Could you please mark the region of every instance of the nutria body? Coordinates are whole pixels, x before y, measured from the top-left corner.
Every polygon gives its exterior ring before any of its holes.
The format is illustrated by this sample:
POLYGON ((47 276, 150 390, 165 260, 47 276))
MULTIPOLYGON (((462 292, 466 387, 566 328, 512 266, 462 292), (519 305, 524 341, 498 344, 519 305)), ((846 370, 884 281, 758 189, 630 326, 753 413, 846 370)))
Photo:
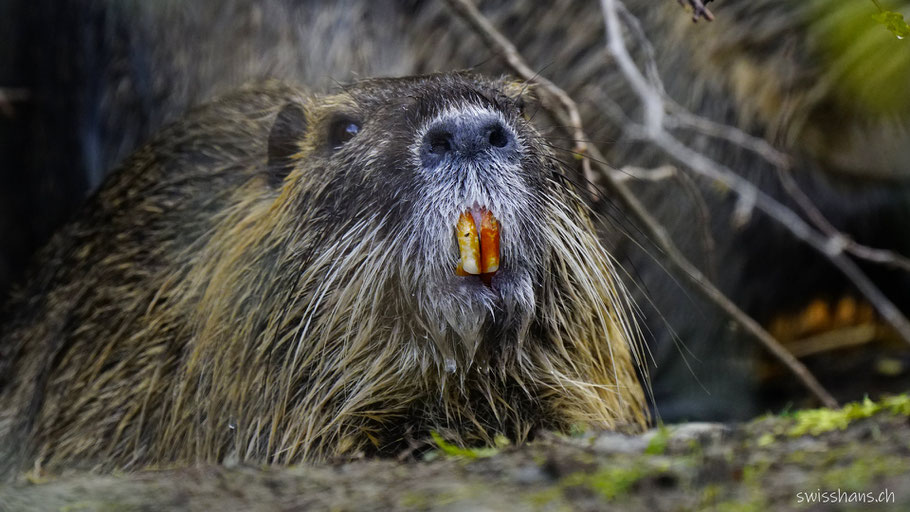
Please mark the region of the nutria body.
MULTIPOLYGON (((16 60, 0 67, 6 86, 28 89, 33 101, 15 105, 16 117, 0 116, 0 145, 13 150, 15 158, 0 157, 0 295, 20 272, 31 253, 97 184, 153 133, 194 106, 265 75, 320 89, 358 77, 408 75, 473 67, 491 76, 510 71, 504 61, 439 1, 364 0, 215 0, 139 2, 100 0, 13 0, 0 4, 0 31, 11 28, 0 53, 16 60)), ((716 22, 692 24, 690 15, 672 0, 625 0, 652 45, 667 94, 700 116, 745 130, 789 154, 794 179, 828 221, 863 244, 910 255, 910 238, 903 235, 910 218, 910 144, 909 54, 904 44, 871 18, 878 11, 873 2, 738 0, 711 3, 716 22)), ((650 369, 658 411, 664 420, 739 420, 793 403, 812 407, 803 388, 773 389, 796 381, 788 376, 759 382, 755 365, 761 350, 719 310, 685 289, 656 262, 649 240, 626 240, 639 232, 608 200, 593 207, 610 226, 602 234, 605 245, 636 278, 629 286, 642 310, 649 347, 657 363, 650 369)), ((632 180, 630 186, 661 221, 683 252, 744 310, 770 329, 781 314, 796 313, 819 298, 834 302, 856 292, 835 267, 756 211, 743 225, 732 223, 738 199, 711 183, 692 183, 681 166, 676 174, 660 181, 632 180)), ((579 103, 586 131, 615 167, 653 168, 677 164, 651 145, 622 136, 625 120, 611 117, 609 105, 618 104, 634 119, 640 102, 605 55, 602 13, 597 1, 555 0, 546 3, 497 0, 477 0, 478 7, 516 46, 533 68, 565 89, 579 103)), ((775 167, 749 149, 688 130, 676 130, 685 143, 754 181, 767 193, 801 211, 781 185, 775 167)), ((897 392, 907 388, 908 371, 899 379, 876 371, 878 356, 867 350, 858 357, 807 358, 810 368, 841 401, 860 399, 868 390, 855 375, 880 376, 879 385, 897 392), (842 364, 848 360, 866 361, 859 369, 842 364)), ((872 263, 863 269, 902 310, 910 312, 910 275, 872 263)), ((558 158, 569 162, 571 142, 562 130, 547 135, 558 158)), ((629 34, 629 47, 643 64, 645 49, 629 34)), ((895 0, 882 7, 906 11, 909 0, 895 0)), ((544 130, 543 108, 533 119, 544 130)), ((907 359, 896 351, 885 359, 907 359)))
POLYGON ((627 301, 579 197, 561 176, 560 166, 525 119, 509 83, 460 74, 362 81, 337 95, 317 97, 278 83, 243 90, 200 108, 156 136, 110 177, 76 220, 58 234, 38 259, 34 275, 11 305, 14 320, 0 339, 7 352, 0 408, 0 438, 13 466, 130 468, 231 458, 260 463, 286 463, 368 453, 392 453, 434 431, 461 443, 489 443, 499 434, 521 442, 539 428, 564 430, 579 422, 604 427, 643 424, 643 398, 633 363, 635 329, 626 314, 627 301), (501 265, 486 285, 478 276, 454 275, 458 256, 453 228, 460 214, 473 207, 492 212, 501 224, 501 265))

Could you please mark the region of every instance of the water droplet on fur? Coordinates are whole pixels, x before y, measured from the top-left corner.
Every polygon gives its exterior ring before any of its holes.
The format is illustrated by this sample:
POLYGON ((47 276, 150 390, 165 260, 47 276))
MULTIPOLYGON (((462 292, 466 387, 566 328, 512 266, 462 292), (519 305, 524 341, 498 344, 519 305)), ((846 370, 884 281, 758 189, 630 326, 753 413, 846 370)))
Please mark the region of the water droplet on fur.
POLYGON ((446 358, 445 363, 445 368, 446 372, 450 374, 454 374, 457 368, 456 362, 452 359, 450 358, 446 358))
POLYGON ((236 424, 234 421, 230 421, 228 424, 229 431, 230 430, 236 430, 236 424))

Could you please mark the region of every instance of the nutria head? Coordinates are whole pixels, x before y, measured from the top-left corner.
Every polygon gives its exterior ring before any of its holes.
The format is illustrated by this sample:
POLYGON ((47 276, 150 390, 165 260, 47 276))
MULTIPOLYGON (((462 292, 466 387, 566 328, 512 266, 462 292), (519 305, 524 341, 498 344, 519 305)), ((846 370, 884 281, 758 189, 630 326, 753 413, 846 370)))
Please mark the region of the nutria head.
MULTIPOLYGON (((500 352, 516 347, 527 337, 544 284, 553 238, 547 238, 549 206, 565 186, 536 133, 522 116, 521 99, 508 96, 502 84, 454 75, 365 81, 328 100, 313 102, 308 116, 295 105, 284 110, 300 117, 312 129, 301 138, 297 161, 286 159, 288 172, 299 172, 308 189, 320 188, 321 194, 301 196, 309 210, 310 226, 328 236, 356 234, 340 227, 355 220, 359 230, 375 229, 364 242, 372 253, 360 286, 384 301, 393 301, 408 319, 409 338, 425 340, 413 353, 421 362, 451 375, 476 363, 487 367, 500 352), (468 271, 455 273, 462 261, 458 238, 471 238, 462 244, 467 259, 481 247, 483 215, 498 223, 499 233, 494 250, 484 252, 499 263, 497 269, 482 276, 476 261, 468 271), (463 213, 473 234, 455 232, 463 213), (481 360, 475 362, 475 353, 483 344, 487 350, 481 360)), ((302 132, 272 130, 271 140, 300 137, 302 132)), ((332 254, 343 269, 346 254, 332 254)), ((348 255, 360 258, 362 249, 348 255)), ((319 242, 330 247, 338 242, 319 242)))
MULTIPOLYGON (((145 202, 158 192, 175 208, 174 191, 191 203, 192 213, 175 215, 165 206, 134 205, 126 239, 144 252, 142 272, 126 282, 109 283, 122 266, 103 273, 105 262, 117 260, 106 253, 85 272, 104 274, 98 287, 143 298, 122 305, 111 321, 124 326, 101 341, 91 335, 67 343, 79 356, 55 356, 52 370, 70 380, 44 390, 54 404, 35 420, 36 452, 52 465, 89 457, 109 467, 232 458, 280 463, 365 452, 389 453, 434 431, 459 443, 490 443, 499 434, 520 442, 538 428, 567 429, 580 422, 605 427, 644 422, 643 400, 632 357, 636 331, 626 312, 628 304, 610 259, 597 240, 585 206, 544 141, 522 114, 522 85, 463 73, 365 81, 332 96, 308 97, 296 90, 255 89, 215 103, 171 128, 138 153, 97 197, 108 208, 123 208, 121 197, 152 178, 148 168, 193 168, 188 181, 169 179, 176 189, 165 194, 151 184, 145 202)), ((89 260, 93 249, 84 249, 80 261, 89 260)))

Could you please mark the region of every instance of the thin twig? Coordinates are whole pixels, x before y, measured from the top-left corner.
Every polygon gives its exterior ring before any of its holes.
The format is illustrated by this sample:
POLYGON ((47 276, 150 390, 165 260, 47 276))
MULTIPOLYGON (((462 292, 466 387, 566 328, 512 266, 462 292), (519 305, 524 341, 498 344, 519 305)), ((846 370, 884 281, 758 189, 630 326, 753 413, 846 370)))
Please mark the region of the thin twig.
MULTIPOLYGON (((502 57, 517 74, 528 81, 543 87, 551 92, 549 99, 558 103, 567 114, 568 123, 573 129, 572 136, 574 140, 573 153, 582 156, 582 164, 584 177, 589 184, 589 192, 593 197, 597 197, 597 186, 600 181, 599 175, 592 170, 590 160, 585 157, 588 153, 587 138, 581 128, 581 117, 576 104, 568 95, 549 80, 533 70, 521 56, 513 44, 490 23, 476 8, 471 2, 447 0, 448 5, 464 20, 468 23, 481 38, 486 45, 499 51, 502 57)), ((544 107, 550 110, 556 109, 556 105, 544 103, 544 107)))
POLYGON ((801 190, 790 172, 786 169, 778 169, 778 176, 788 195, 793 199, 815 226, 830 238, 841 240, 846 251, 861 259, 909 272, 910 272, 910 259, 902 255, 892 251, 870 247, 859 243, 832 225, 806 194, 801 190))
POLYGON ((656 51, 644 31, 639 20, 621 1, 616 6, 620 15, 622 15, 626 26, 642 50, 644 60, 643 65, 648 82, 663 96, 663 102, 670 115, 663 119, 665 128, 683 127, 693 129, 705 135, 716 138, 726 140, 758 154, 767 161, 778 167, 789 167, 789 159, 786 154, 778 150, 764 139, 753 136, 736 127, 716 122, 690 112, 668 95, 659 73, 656 60, 656 51))
POLYGON ((705 199, 694 180, 685 172, 679 172, 677 175, 679 183, 687 193, 695 207, 698 218, 699 231, 701 236, 705 262, 704 267, 709 278, 713 282, 718 282, 716 255, 716 244, 711 231, 711 224, 712 216, 706 200, 705 199))
MULTIPOLYGON (((663 124, 666 129, 688 128, 710 137, 725 140, 756 154, 775 167, 786 192, 798 205, 817 228, 830 238, 843 242, 845 251, 860 259, 910 272, 910 258, 888 250, 870 247, 857 242, 849 235, 835 228, 814 205, 810 199, 801 191, 790 173, 791 166, 790 157, 762 138, 753 136, 734 126, 719 123, 688 111, 667 94, 657 69, 655 50, 644 32, 638 20, 620 1, 616 6, 631 34, 643 50, 645 75, 652 88, 660 92, 669 115, 664 117, 663 124)), ((739 202, 737 212, 738 220, 743 220, 749 212, 746 207, 755 202, 751 196, 747 200, 739 202)), ((613 103, 606 106, 609 115, 625 126, 631 124, 615 113, 617 106, 613 103)))
POLYGON ((672 115, 668 117, 666 127, 671 128, 677 125, 696 130, 700 133, 712 137, 725 140, 755 153, 776 167, 785 169, 790 167, 790 160, 788 156, 774 147, 765 140, 751 135, 733 126, 722 124, 692 113, 672 100, 665 96, 664 100, 672 115))
MULTIPOLYGON (((625 209, 639 224, 644 232, 663 252, 663 258, 671 271, 689 282, 697 292, 718 306, 736 323, 757 339, 797 377, 825 406, 834 407, 838 403, 818 382, 808 369, 794 357, 754 320, 742 311, 707 279, 678 249, 666 231, 644 206, 617 176, 619 172, 607 167, 603 156, 595 146, 588 146, 583 162, 595 161, 601 166, 606 187, 619 199, 625 209)), ((470 25, 486 44, 506 57, 506 61, 516 74, 539 85, 538 94, 556 99, 563 109, 558 109, 551 103, 545 105, 558 122, 572 126, 575 139, 583 141, 588 139, 584 132, 577 107, 568 94, 551 82, 536 76, 514 47, 476 8, 469 0, 446 0, 455 12, 470 25)), ((661 121, 664 107, 654 108, 653 103, 647 117, 661 121)), ((652 93, 660 100, 661 95, 652 93)))
POLYGON ((677 168, 670 165, 665 165, 655 168, 649 169, 633 166, 625 166, 619 170, 620 174, 617 178, 623 181, 627 181, 633 179, 639 182, 657 182, 676 177, 679 175, 677 168))

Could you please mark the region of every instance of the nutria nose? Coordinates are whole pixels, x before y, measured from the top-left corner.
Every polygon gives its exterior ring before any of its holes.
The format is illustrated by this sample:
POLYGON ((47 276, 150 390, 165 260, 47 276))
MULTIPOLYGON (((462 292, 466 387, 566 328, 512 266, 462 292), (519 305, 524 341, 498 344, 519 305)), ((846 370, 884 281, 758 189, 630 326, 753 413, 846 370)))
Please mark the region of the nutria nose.
POLYGON ((455 115, 444 117, 433 122, 424 136, 421 154, 424 164, 429 167, 437 165, 447 158, 452 157, 471 159, 482 159, 486 158, 496 160, 513 158, 517 152, 517 143, 512 130, 505 126, 498 115, 491 113, 478 115, 474 114, 455 115))

